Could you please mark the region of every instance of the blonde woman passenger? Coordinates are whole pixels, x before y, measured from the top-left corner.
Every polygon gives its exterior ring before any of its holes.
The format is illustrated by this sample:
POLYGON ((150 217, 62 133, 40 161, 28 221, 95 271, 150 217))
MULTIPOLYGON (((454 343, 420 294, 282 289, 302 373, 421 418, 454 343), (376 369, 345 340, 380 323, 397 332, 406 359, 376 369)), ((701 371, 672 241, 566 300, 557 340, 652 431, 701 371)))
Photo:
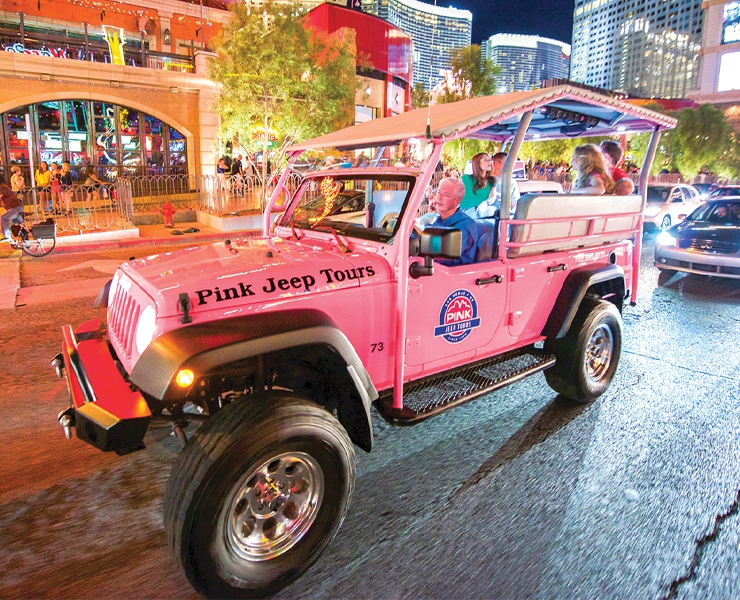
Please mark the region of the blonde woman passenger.
POLYGON ((573 185, 572 193, 596 195, 613 194, 615 190, 615 184, 607 169, 603 155, 599 147, 593 144, 576 145, 571 163, 575 173, 575 179, 573 185))

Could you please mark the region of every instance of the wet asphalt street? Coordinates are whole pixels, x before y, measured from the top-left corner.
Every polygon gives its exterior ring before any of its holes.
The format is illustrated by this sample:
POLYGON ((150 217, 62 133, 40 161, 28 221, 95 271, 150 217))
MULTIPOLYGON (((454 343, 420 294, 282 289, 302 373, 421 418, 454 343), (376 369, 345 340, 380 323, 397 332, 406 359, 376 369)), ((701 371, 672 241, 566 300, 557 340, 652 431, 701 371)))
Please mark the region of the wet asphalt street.
MULTIPOLYGON (((740 598, 740 282, 695 276, 661 277, 652 265, 652 242, 645 240, 639 305, 624 309, 625 334, 622 360, 609 392, 587 407, 558 399, 540 374, 411 428, 396 428, 375 417, 375 450, 369 455, 357 449, 358 467, 354 498, 346 521, 320 561, 277 599, 493 598, 593 599, 740 598)), ((197 598, 170 556, 161 522, 162 494, 180 446, 166 428, 150 429, 146 450, 123 457, 101 453, 76 440, 66 441, 54 418, 67 403, 65 387, 47 365, 60 346, 60 326, 103 315, 88 296, 57 301, 40 287, 25 306, 0 311, 3 453, 0 465, 0 598, 197 598)), ((105 277, 118 260, 147 252, 141 249, 54 256, 20 265, 23 288, 62 284, 80 290, 84 281, 105 277)))

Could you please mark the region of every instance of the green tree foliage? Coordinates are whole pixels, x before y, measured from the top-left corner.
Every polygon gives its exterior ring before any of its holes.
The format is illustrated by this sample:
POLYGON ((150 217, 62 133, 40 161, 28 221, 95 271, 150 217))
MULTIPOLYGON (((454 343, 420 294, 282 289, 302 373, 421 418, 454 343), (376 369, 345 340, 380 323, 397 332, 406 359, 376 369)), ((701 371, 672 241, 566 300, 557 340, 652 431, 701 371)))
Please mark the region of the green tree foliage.
POLYGON ((269 1, 255 8, 243 3, 235 3, 230 6, 233 16, 212 44, 218 55, 210 64, 210 77, 222 86, 217 108, 221 120, 220 138, 225 141, 236 139, 244 146, 253 149, 266 149, 267 141, 254 142, 252 134, 256 127, 277 131, 282 151, 293 140, 308 139, 353 123, 356 83, 354 35, 345 31, 343 36, 332 36, 306 29, 303 19, 305 10, 297 4, 279 4, 269 1))
MULTIPOLYGON (((496 90, 495 76, 500 73, 500 67, 496 66, 491 60, 481 60, 481 46, 475 44, 465 47, 451 50, 451 76, 443 82, 441 94, 435 99, 440 103, 453 102, 470 98, 495 94, 496 90)), ((445 145, 444 158, 449 164, 460 171, 464 169, 466 162, 476 154, 483 151, 491 152, 496 150, 495 144, 476 140, 464 139, 457 139, 445 145)))
MULTIPOLYGON (((672 135, 672 130, 662 132, 660 142, 651 170, 651 174, 655 175, 659 173, 664 169, 670 170, 673 166, 672 161, 675 150, 675 139, 672 135)), ((636 134, 631 137, 628 143, 628 153, 630 157, 630 162, 640 167, 644 164, 644 161, 649 145, 651 134, 636 134)), ((645 108, 653 111, 671 115, 671 111, 666 111, 662 104, 656 102, 650 102, 644 105, 645 108)))
MULTIPOLYGON (((732 129, 723 112, 710 104, 705 104, 696 109, 687 108, 677 113, 669 113, 678 118, 677 126, 674 130, 663 132, 651 173, 656 174, 664 170, 678 170, 684 178, 688 179, 698 174, 703 168, 725 178, 734 178, 740 175, 740 164, 738 164, 738 149, 732 129)), ((630 143, 630 149, 634 156, 633 161, 640 165, 647 150, 650 137, 647 133, 633 137, 630 143)), ((660 105, 652 103, 645 107, 666 112, 660 105)))
POLYGON ((736 132, 730 134, 731 141, 729 146, 717 160, 712 169, 714 173, 724 180, 734 181, 740 178, 740 141, 736 132))
POLYGON ((473 44, 462 48, 455 48, 450 51, 451 63, 451 77, 443 82, 441 95, 436 100, 441 103, 452 102, 474 97, 490 95, 496 93, 496 85, 495 78, 502 70, 489 59, 483 60, 481 56, 481 45, 473 44))
POLYGON ((562 162, 570 163, 575 147, 584 144, 599 144, 606 137, 600 137, 584 138, 580 137, 578 138, 567 138, 555 140, 550 140, 542 142, 527 142, 523 143, 519 153, 519 158, 524 161, 537 160, 554 164, 558 164, 562 162))
POLYGON ((679 113, 677 128, 673 134, 677 139, 679 146, 679 151, 674 157, 674 164, 684 177, 691 177, 699 173, 703 166, 711 170, 713 166, 730 146, 730 135, 732 130, 723 112, 710 104, 705 104, 696 109, 685 109, 679 113))
POLYGON ((492 153, 497 151, 497 145, 493 143, 480 140, 460 138, 445 144, 443 152, 443 158, 445 162, 462 173, 468 160, 480 152, 487 152, 492 153))
POLYGON ((431 95, 426 89, 423 83, 417 81, 412 88, 411 96, 412 108, 415 109, 429 106, 431 95))

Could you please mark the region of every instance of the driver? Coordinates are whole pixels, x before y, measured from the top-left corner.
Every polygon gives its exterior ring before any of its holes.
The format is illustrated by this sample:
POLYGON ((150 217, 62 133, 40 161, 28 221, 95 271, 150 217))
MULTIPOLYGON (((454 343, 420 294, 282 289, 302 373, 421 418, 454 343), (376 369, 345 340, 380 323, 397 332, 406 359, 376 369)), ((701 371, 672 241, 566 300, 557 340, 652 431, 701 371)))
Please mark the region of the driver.
POLYGON ((440 181, 436 196, 436 206, 438 217, 428 226, 435 227, 450 227, 462 230, 462 251, 459 259, 445 260, 437 260, 441 264, 451 266, 456 265, 474 263, 476 254, 477 230, 474 220, 458 208, 465 194, 465 184, 458 178, 445 178, 440 181))

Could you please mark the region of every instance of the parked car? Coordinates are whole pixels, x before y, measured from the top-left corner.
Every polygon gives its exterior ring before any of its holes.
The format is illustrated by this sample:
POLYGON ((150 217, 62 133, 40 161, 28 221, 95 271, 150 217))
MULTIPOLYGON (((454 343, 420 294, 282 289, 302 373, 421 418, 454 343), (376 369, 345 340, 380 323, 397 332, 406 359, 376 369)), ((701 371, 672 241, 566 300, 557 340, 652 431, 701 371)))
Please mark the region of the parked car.
POLYGON ((709 192, 708 198, 714 198, 730 196, 740 196, 740 185, 721 185, 719 186, 714 186, 710 193, 709 192))
POLYGON ((684 220, 701 202, 698 191, 693 186, 685 184, 675 184, 671 185, 648 185, 647 203, 644 215, 644 231, 664 230, 684 220))
POLYGON ((699 193, 700 199, 705 200, 718 185, 714 183, 694 183, 693 186, 699 193))
POLYGON ((654 265, 664 271, 675 271, 740 279, 740 195, 733 197, 712 199, 696 210, 683 222, 661 233, 657 239, 654 265))
POLYGON ((331 198, 321 195, 302 205, 294 211, 294 220, 299 221, 307 221, 314 225, 331 216, 333 221, 352 221, 357 218, 364 223, 365 219, 365 191, 346 190, 333 194, 331 198))

